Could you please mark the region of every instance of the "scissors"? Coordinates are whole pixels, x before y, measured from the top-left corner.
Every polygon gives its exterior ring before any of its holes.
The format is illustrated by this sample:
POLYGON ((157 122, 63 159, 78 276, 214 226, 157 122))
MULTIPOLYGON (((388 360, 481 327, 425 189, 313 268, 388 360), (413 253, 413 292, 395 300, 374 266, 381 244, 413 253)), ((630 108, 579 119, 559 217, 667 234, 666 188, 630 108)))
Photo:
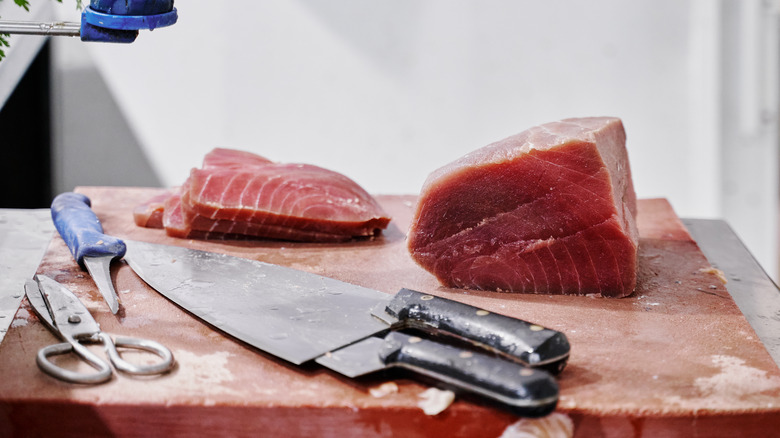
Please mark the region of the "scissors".
POLYGON ((115 341, 107 334, 101 332, 99 326, 87 309, 71 291, 56 281, 44 275, 38 275, 25 283, 25 291, 31 306, 42 322, 65 342, 44 347, 37 352, 36 362, 40 369, 55 378, 73 383, 92 384, 102 383, 111 379, 112 373, 111 364, 118 370, 133 375, 146 375, 163 374, 174 367, 174 358, 169 349, 154 341, 143 339, 117 337, 115 341), (67 354, 73 352, 95 369, 95 373, 80 373, 56 365, 49 360, 51 356, 67 354), (160 357, 161 361, 150 365, 139 365, 123 360, 116 347, 143 350, 160 357), (109 360, 101 359, 81 343, 101 343, 104 347, 109 360))

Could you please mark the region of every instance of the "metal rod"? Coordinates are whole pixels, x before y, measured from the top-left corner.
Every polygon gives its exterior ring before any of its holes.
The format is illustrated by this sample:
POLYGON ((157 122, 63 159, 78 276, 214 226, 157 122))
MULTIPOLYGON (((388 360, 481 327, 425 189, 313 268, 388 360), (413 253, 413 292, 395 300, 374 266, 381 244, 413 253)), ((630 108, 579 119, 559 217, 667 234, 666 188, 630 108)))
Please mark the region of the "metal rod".
POLYGON ((39 22, 15 21, 0 20, 0 33, 53 36, 80 36, 80 23, 66 22, 53 22, 49 23, 39 22))

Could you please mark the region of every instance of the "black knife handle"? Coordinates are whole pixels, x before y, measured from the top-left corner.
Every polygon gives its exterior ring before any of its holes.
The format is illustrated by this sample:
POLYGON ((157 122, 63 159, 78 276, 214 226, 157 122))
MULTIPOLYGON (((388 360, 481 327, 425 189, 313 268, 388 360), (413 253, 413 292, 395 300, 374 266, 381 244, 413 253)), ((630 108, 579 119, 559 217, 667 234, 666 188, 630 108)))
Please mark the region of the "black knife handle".
POLYGON ((569 342, 563 333, 522 320, 495 313, 466 304, 408 289, 403 289, 395 295, 384 311, 400 321, 402 326, 409 326, 439 333, 455 336, 508 357, 525 365, 533 367, 541 367, 555 374, 560 373, 564 368, 570 352, 569 342))
POLYGON ((529 417, 540 417, 548 414, 554 410, 557 404, 559 389, 557 382, 552 375, 543 370, 526 367, 514 362, 497 357, 452 346, 398 332, 390 332, 384 339, 384 343, 379 353, 380 359, 388 366, 403 367, 453 386, 481 396, 505 406, 516 414, 529 417))

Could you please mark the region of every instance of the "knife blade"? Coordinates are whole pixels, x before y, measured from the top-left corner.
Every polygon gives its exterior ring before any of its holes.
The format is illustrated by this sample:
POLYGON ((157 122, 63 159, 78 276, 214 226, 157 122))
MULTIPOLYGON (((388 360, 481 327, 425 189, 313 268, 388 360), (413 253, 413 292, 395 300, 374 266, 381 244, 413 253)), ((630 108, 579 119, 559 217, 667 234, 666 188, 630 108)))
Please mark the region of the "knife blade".
POLYGON ((99 291, 107 303, 112 313, 116 314, 119 309, 119 300, 111 280, 110 267, 112 260, 123 257, 126 248, 122 240, 104 234, 100 221, 91 209, 91 201, 84 195, 72 192, 67 192, 56 196, 51 205, 51 216, 56 228, 80 266, 88 271, 99 291))
POLYGON ((498 352, 522 364, 562 370, 571 349, 563 333, 451 300, 406 289, 394 295, 291 268, 227 255, 179 247, 126 240, 127 251, 125 259, 134 271, 154 289, 194 315, 238 339, 295 364, 301 364, 355 342, 391 330, 410 326, 466 339, 473 343, 498 352), (382 318, 373 317, 372 312, 379 314, 382 308, 382 318))
POLYGON ((557 405, 559 389, 556 380, 544 370, 531 368, 493 356, 394 331, 383 338, 371 337, 318 358, 316 362, 353 379, 371 373, 393 367, 405 368, 422 375, 433 378, 457 389, 463 389, 499 403, 516 414, 528 417, 539 417, 549 414, 557 405))

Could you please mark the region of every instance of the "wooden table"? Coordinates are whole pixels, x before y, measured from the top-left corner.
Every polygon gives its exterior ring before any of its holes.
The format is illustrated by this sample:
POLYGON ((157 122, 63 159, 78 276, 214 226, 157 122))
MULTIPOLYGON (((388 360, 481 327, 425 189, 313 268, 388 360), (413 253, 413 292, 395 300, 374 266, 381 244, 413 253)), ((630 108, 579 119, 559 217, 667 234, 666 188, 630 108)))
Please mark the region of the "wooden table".
MULTIPOLYGON (((560 378, 561 395, 557 412, 569 417, 575 426, 575 436, 756 436, 775 431, 780 423, 780 371, 730 296, 726 288, 665 200, 640 200, 640 244, 638 288, 632 296, 624 299, 496 293, 442 288, 431 275, 414 264, 406 251, 405 236, 416 198, 412 196, 381 196, 377 197, 393 218, 390 228, 376 240, 343 244, 299 244, 265 241, 198 241, 169 238, 160 230, 137 228, 132 221, 132 207, 159 192, 155 189, 83 187, 77 190, 89 196, 106 232, 124 238, 205 249, 285 265, 391 293, 404 286, 453 299, 564 331, 572 344, 571 360, 560 378)), ((351 381, 313 363, 297 367, 222 335, 149 289, 123 261, 114 266, 114 280, 124 309, 117 315, 111 314, 88 275, 79 269, 61 239, 54 237, 38 270, 65 284, 81 298, 106 333, 155 339, 173 349, 178 368, 161 378, 137 378, 117 374, 109 383, 93 387, 62 383, 40 372, 34 363, 36 350, 55 341, 24 301, 0 348, 0 436, 187 436, 404 436, 465 436, 498 437, 519 418, 473 400, 459 399, 440 415, 428 416, 416 405, 425 387, 404 374, 387 374, 351 381), (368 390, 387 380, 396 381, 399 392, 374 398, 368 390)))

